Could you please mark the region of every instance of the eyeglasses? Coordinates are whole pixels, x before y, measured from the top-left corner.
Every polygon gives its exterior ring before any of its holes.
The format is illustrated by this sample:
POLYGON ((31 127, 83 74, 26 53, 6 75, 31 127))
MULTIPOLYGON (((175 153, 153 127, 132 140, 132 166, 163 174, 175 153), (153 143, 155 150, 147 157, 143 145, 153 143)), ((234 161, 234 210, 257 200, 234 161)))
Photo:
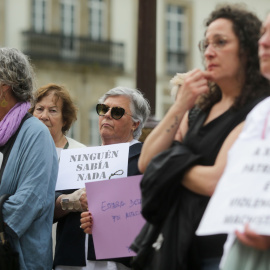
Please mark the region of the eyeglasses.
POLYGON ((96 111, 99 116, 104 116, 110 109, 111 111, 111 115, 113 119, 117 120, 121 119, 124 114, 126 114, 131 116, 133 116, 124 111, 126 110, 125 109, 120 107, 114 107, 110 108, 108 105, 104 104, 97 104, 96 107, 96 111))
POLYGON ((202 53, 205 53, 206 50, 210 44, 217 50, 219 50, 223 48, 228 42, 227 38, 223 36, 215 36, 211 42, 209 40, 205 39, 201 40, 198 45, 199 48, 202 53))

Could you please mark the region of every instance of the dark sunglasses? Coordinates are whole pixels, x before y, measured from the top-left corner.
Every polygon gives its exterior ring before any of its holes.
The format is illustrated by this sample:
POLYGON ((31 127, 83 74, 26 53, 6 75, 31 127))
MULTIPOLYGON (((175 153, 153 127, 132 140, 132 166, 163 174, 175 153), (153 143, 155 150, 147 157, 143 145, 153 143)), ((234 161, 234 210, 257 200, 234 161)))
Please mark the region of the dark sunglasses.
POLYGON ((104 104, 97 104, 96 107, 96 111, 99 116, 104 116, 110 109, 111 111, 111 117, 116 120, 117 120, 121 119, 124 114, 129 114, 127 115, 133 116, 124 111, 126 110, 120 107, 114 107, 110 108, 108 105, 104 104))

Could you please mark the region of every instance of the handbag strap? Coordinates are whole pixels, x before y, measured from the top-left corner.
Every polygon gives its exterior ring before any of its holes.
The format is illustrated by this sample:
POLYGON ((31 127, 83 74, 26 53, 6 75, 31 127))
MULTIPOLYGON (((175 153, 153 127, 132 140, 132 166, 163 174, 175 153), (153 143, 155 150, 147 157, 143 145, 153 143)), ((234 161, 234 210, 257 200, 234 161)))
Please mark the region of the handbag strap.
POLYGON ((4 202, 8 199, 10 195, 8 194, 4 194, 0 196, 0 242, 3 246, 4 245, 6 241, 4 233, 4 228, 5 224, 4 226, 3 215, 2 210, 4 202))
POLYGON ((12 137, 8 140, 8 141, 4 146, 0 147, 0 152, 4 153, 3 154, 3 159, 0 170, 0 182, 1 184, 2 177, 4 170, 5 167, 8 160, 9 155, 15 142, 21 128, 24 122, 24 121, 33 116, 29 113, 26 113, 26 114, 22 120, 19 127, 12 137))
MULTIPOLYGON (((16 132, 15 133, 4 146, 0 148, 0 149, 3 154, 3 159, 0 170, 0 182, 1 184, 2 177, 9 155, 16 140, 18 134, 25 120, 33 116, 29 113, 26 113, 26 114, 22 120, 20 125, 16 132)), ((6 241, 4 231, 4 223, 2 210, 4 202, 7 200, 10 195, 8 194, 4 194, 0 196, 0 244, 4 245, 6 241)))

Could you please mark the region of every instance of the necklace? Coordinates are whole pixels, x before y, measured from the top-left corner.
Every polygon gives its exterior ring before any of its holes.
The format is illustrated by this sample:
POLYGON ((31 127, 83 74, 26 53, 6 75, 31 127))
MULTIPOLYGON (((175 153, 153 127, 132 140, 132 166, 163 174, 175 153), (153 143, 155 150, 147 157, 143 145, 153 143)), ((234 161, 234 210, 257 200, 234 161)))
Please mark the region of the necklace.
POLYGON ((61 137, 57 142, 54 140, 56 147, 63 148, 64 148, 65 144, 66 146, 67 140, 64 134, 62 134, 61 137))

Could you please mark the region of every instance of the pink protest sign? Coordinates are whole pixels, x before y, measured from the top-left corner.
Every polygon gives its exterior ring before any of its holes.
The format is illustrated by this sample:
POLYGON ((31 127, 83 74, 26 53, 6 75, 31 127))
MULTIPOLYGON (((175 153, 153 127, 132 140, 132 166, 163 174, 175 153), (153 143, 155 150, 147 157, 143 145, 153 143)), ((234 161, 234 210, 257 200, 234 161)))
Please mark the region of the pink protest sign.
POLYGON ((85 183, 86 188, 89 210, 92 214, 93 218, 93 227, 92 231, 96 257, 98 259, 104 259, 122 257, 127 257, 137 255, 128 248, 140 231, 145 222, 141 214, 141 194, 139 185, 142 177, 141 175, 124 178, 114 179, 102 181, 85 183))

